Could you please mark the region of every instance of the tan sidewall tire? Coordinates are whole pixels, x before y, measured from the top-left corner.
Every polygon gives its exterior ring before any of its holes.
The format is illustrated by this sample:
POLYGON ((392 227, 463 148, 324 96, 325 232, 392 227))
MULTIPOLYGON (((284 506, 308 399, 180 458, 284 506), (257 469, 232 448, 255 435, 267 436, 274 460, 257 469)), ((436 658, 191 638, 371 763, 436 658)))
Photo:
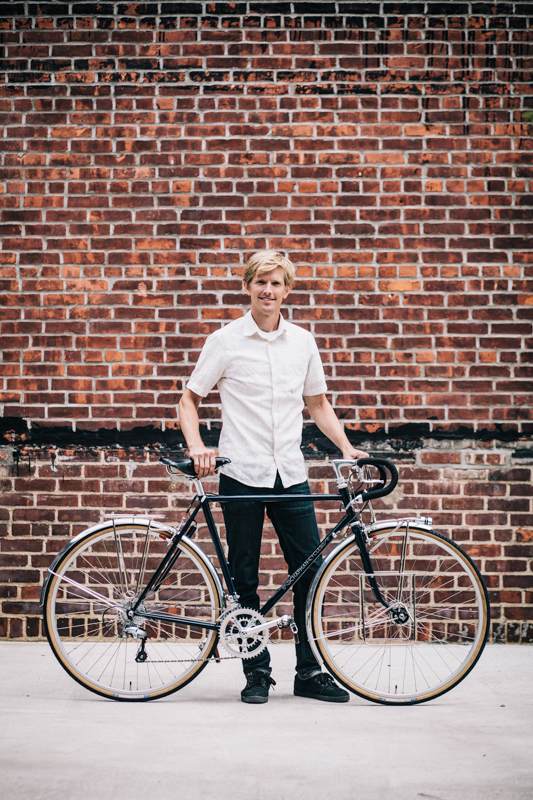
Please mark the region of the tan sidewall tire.
MULTIPOLYGON (((313 643, 321 660, 332 675, 347 689, 364 698, 379 703, 389 705, 412 705, 428 701, 441 695, 453 688, 472 670, 480 656, 486 643, 490 624, 490 609, 486 587, 479 572, 471 559, 456 543, 441 534, 411 525, 409 529, 410 533, 420 534, 452 548, 456 558, 464 563, 467 570, 473 577, 483 617, 480 621, 476 641, 461 669, 450 679, 449 683, 434 690, 418 693, 415 699, 396 700, 392 697, 386 698, 359 685, 351 682, 338 669, 320 638, 320 612, 321 600, 326 584, 339 562, 352 552, 358 554, 358 549, 353 539, 347 542, 345 547, 340 550, 331 562, 326 562, 318 576, 313 596, 310 620, 313 643)), ((370 535, 372 539, 385 536, 394 530, 394 525, 387 529, 381 529, 370 535)))
MULTIPOLYGON (((121 695, 94 682, 81 673, 70 663, 59 638, 55 636, 56 629, 52 616, 52 602, 59 577, 52 575, 46 590, 45 600, 43 604, 45 631, 52 650, 62 667, 80 684, 91 691, 101 696, 121 701, 134 702, 144 702, 166 696, 184 687, 204 669, 207 664, 206 660, 199 661, 175 683, 141 696, 133 696, 121 695)), ((65 552, 61 560, 55 567, 55 571, 61 575, 61 571, 65 564, 71 561, 76 554, 90 543, 113 534, 113 524, 108 527, 101 529, 73 543, 65 552)), ((217 606, 213 615, 214 622, 222 606, 222 598, 209 568, 207 559, 201 559, 196 551, 189 547, 186 541, 182 540, 180 546, 194 562, 201 563, 217 606)), ((147 526, 139 524, 117 523, 116 530, 133 530, 146 531, 147 526)), ((215 649, 218 637, 215 632, 209 633, 213 639, 205 651, 204 659, 209 658, 215 649)))

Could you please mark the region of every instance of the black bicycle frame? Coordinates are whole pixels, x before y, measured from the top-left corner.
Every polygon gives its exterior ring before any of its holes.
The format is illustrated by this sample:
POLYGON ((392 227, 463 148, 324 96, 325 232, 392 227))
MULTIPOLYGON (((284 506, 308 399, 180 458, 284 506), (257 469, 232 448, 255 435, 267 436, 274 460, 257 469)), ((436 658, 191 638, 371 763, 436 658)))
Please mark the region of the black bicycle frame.
MULTIPOLYGON (((243 495, 204 495, 199 497, 193 510, 180 532, 172 538, 169 550, 161 562, 130 612, 130 616, 141 616, 147 619, 167 621, 175 623, 183 622, 195 628, 218 630, 219 626, 215 623, 204 622, 161 612, 139 611, 139 607, 149 593, 158 589, 168 574, 178 557, 178 549, 180 541, 192 528, 196 528, 195 518, 201 507, 213 543, 225 584, 230 595, 235 595, 235 588, 231 574, 209 505, 210 502, 225 503, 243 501, 243 495)), ((350 502, 350 496, 347 488, 340 488, 339 494, 245 495, 247 501, 273 502, 313 501, 343 501, 346 512, 340 521, 326 536, 309 556, 264 605, 260 610, 261 614, 266 615, 294 585, 317 559, 342 529, 348 525, 352 528, 360 553, 364 569, 375 597, 387 609, 389 605, 383 597, 375 580, 373 567, 366 546, 362 530, 350 502)))

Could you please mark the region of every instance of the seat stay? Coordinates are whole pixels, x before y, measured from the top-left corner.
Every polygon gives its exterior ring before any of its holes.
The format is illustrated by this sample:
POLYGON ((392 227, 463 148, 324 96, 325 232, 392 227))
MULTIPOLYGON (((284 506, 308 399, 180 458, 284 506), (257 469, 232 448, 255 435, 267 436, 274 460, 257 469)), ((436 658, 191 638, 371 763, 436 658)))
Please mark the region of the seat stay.
POLYGON ((178 556, 179 550, 179 544, 182 539, 187 533, 193 524, 196 516, 202 505, 200 498, 183 527, 178 534, 173 536, 171 540, 171 544, 168 551, 154 572, 150 580, 137 599, 132 611, 135 613, 148 594, 158 586, 171 569, 178 556))

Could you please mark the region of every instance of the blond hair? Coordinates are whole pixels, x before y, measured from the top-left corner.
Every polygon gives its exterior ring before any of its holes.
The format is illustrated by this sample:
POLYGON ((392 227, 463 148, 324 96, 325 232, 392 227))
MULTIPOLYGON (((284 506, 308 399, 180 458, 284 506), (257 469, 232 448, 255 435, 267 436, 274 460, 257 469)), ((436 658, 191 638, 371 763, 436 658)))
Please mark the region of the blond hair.
POLYGON ((284 279, 286 286, 293 286, 295 279, 295 268, 291 261, 281 253, 273 250, 261 250, 254 254, 248 261, 245 268, 243 279, 248 284, 257 275, 268 272, 281 266, 284 271, 284 279))

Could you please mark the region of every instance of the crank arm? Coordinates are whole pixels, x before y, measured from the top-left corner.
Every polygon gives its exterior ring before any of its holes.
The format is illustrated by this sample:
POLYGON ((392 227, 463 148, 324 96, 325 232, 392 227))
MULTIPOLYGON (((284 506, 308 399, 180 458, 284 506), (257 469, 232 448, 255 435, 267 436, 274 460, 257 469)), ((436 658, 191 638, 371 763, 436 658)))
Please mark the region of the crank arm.
POLYGON ((284 615, 282 616, 271 620, 265 623, 248 628, 242 629, 241 632, 243 634, 253 634, 276 626, 280 628, 289 627, 292 617, 288 615, 284 615))

